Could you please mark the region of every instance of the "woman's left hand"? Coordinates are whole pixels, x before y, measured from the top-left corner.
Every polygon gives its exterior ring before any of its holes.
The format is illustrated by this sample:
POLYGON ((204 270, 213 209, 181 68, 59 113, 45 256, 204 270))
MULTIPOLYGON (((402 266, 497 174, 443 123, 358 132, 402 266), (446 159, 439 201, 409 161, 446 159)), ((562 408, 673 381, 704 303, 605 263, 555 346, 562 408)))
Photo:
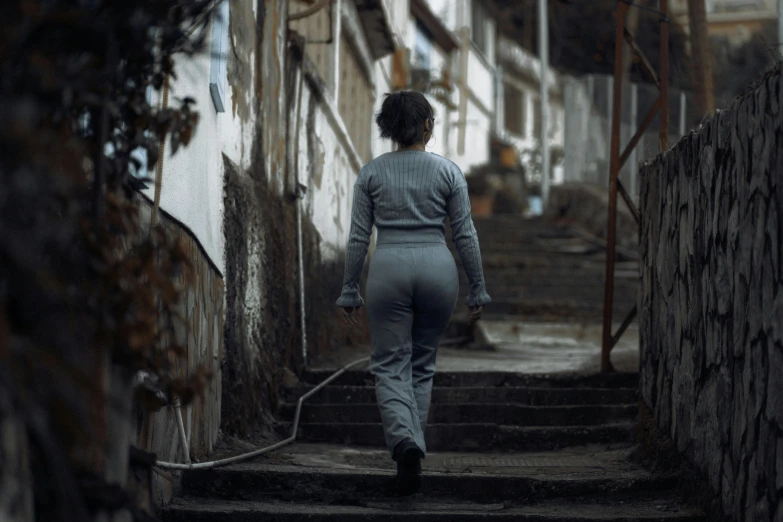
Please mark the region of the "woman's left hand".
POLYGON ((341 315, 346 325, 353 326, 357 326, 359 322, 357 317, 358 313, 357 312, 358 308, 352 307, 341 307, 341 315))

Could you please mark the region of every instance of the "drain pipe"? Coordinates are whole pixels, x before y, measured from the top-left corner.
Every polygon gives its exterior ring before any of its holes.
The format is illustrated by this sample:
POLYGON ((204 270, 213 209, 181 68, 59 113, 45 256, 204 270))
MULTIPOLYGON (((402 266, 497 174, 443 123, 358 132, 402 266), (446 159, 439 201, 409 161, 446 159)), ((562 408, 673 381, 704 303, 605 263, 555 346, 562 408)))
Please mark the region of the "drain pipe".
POLYGON ((297 181, 296 198, 297 238, 298 260, 299 284, 300 316, 300 323, 303 365, 306 369, 308 356, 307 347, 306 317, 304 272, 303 261, 302 218, 302 210, 303 200, 306 193, 306 187, 297 181))
MULTIPOLYGON (((296 440, 303 403, 309 398, 353 367, 369 362, 370 358, 366 357, 348 364, 301 397, 298 401, 293 425, 291 434, 287 439, 267 447, 258 449, 247 453, 214 461, 184 464, 161 461, 157 461, 154 466, 159 468, 180 470, 203 469, 207 469, 219 467, 254 458, 285 446, 292 443, 296 440)), ((184 437, 184 426, 179 422, 180 436, 184 437)))
MULTIPOLYGON (((307 187, 299 181, 299 145, 302 98, 304 71, 302 62, 299 69, 298 82, 297 102, 294 143, 294 159, 293 164, 295 179, 294 197, 296 201, 297 243, 300 311, 300 323, 303 367, 307 367, 307 345, 306 322, 305 289, 305 278, 303 260, 302 206, 307 187)), ((305 45, 303 44, 301 51, 304 59, 305 45)))

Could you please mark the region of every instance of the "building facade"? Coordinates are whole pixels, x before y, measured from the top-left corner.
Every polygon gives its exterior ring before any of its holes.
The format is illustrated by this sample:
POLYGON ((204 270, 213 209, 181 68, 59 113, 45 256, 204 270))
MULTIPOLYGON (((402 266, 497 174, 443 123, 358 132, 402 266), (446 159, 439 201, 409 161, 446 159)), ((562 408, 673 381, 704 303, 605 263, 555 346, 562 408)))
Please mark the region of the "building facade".
MULTIPOLYGON (((705 0, 707 15, 708 31, 711 36, 725 37, 732 46, 739 46, 751 39, 754 35, 762 31, 765 26, 778 21, 780 0, 705 0)), ((688 31, 688 0, 671 0, 670 10, 678 23, 688 31)), ((771 46, 774 42, 769 42, 771 46)))
MULTIPOLYGON (((246 436, 272 416, 282 381, 337 344, 368 342, 367 331, 344 331, 332 314, 340 290, 345 249, 350 226, 353 186, 362 164, 392 149, 392 144, 380 139, 374 120, 386 93, 408 88, 424 91, 436 109, 436 128, 430 150, 453 160, 466 172, 492 161, 491 142, 503 139, 518 161, 535 145, 540 116, 537 97, 541 71, 536 59, 498 34, 489 4, 479 0, 223 0, 212 12, 205 52, 177 63, 168 94, 152 101, 160 105, 174 98, 193 97, 201 119, 189 147, 164 153, 161 165, 148 175, 159 180, 141 193, 143 210, 148 214, 159 204, 159 219, 188 242, 197 280, 181 306, 190 326, 179 333, 189 353, 185 376, 200 364, 209 367, 213 376, 203 398, 182 410, 189 447, 179 445, 176 419, 170 407, 139 416, 134 441, 163 460, 181 462, 188 455, 201 458, 211 452, 219 434, 246 436)), ((563 146, 563 113, 557 73, 550 74, 551 104, 551 142, 563 146)), ((167 502, 177 481, 155 474, 157 502, 167 502)))

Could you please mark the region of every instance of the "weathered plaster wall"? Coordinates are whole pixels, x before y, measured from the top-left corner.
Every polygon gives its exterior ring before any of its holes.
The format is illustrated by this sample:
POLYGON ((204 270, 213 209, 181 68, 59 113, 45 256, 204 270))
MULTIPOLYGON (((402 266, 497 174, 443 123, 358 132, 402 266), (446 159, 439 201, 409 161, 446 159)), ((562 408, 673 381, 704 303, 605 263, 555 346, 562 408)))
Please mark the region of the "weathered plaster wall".
POLYGON ((286 1, 267 0, 264 4, 258 68, 264 72, 260 81, 255 162, 243 169, 224 154, 226 176, 224 185, 227 280, 223 407, 223 428, 230 434, 247 435, 276 409, 280 386, 286 370, 298 371, 303 364, 297 251, 296 200, 292 195, 297 182, 306 187, 302 220, 305 284, 305 310, 309 359, 315 358, 333 345, 366 341, 366 333, 360 329, 347 332, 336 318, 334 303, 341 289, 344 251, 350 224, 351 196, 355 179, 361 165, 336 108, 319 79, 313 65, 305 61, 301 111, 296 109, 301 53, 297 45, 281 37, 285 24, 286 1), (298 144, 296 137, 296 113, 300 115, 298 144))
POLYGON ((779 72, 765 78, 759 86, 680 141, 673 149, 643 166, 641 194, 642 229, 640 250, 641 260, 640 334, 641 340, 641 395, 659 427, 696 468, 703 472, 725 513, 741 522, 783 521, 783 265, 780 258, 783 253, 783 153, 783 87, 779 72))
MULTIPOLYGON (((218 436, 221 413, 221 370, 220 363, 223 353, 224 281, 193 234, 166 214, 159 212, 158 221, 170 237, 179 238, 184 244, 193 269, 193 284, 187 287, 180 281, 185 291, 178 313, 184 318, 184 323, 177 330, 178 342, 187 348, 187 362, 174 370, 186 377, 201 364, 210 370, 212 377, 204 391, 203 396, 182 409, 184 425, 188 435, 190 455, 201 459, 211 452, 218 436)), ((176 419, 173 408, 165 407, 157 412, 145 414, 137 410, 136 430, 132 438, 132 443, 157 455, 159 460, 171 462, 184 462, 184 453, 178 438, 176 419)), ((169 502, 177 484, 158 474, 153 475, 153 494, 158 504, 169 502)), ((142 235, 148 234, 152 205, 145 198, 137 197, 142 235)))
POLYGON ((314 70, 305 66, 305 78, 303 86, 300 132, 298 147, 299 159, 299 182, 307 187, 305 206, 306 213, 313 223, 323 242, 323 255, 333 260, 338 251, 344 250, 347 243, 352 205, 353 187, 362 162, 347 145, 349 138, 345 129, 338 124, 339 115, 333 101, 314 74, 314 70))

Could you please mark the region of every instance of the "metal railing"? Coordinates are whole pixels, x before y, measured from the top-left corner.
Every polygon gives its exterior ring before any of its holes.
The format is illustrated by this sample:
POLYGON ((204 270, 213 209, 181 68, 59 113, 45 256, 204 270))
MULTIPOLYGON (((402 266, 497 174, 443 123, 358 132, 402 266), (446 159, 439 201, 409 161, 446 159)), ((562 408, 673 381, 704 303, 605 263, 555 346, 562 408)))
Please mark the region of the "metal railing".
POLYGON ((669 76, 669 33, 668 0, 660 0, 657 11, 646 6, 638 5, 629 0, 618 0, 617 7, 613 95, 612 126, 610 153, 610 169, 605 288, 601 364, 602 373, 614 371, 610 357, 611 351, 635 317, 638 311, 636 306, 629 312, 616 333, 612 333, 613 302, 616 243, 617 196, 619 192, 636 220, 637 225, 641 226, 641 216, 630 195, 618 178, 620 171, 657 113, 660 111, 659 147, 662 152, 667 147, 669 118, 668 90, 669 76), (620 152, 620 135, 622 100, 623 62, 623 52, 626 42, 639 59, 641 67, 659 89, 659 96, 647 113, 640 126, 621 154, 620 152), (654 12, 660 16, 660 54, 659 75, 655 72, 651 64, 628 30, 625 23, 628 12, 632 7, 654 12))

